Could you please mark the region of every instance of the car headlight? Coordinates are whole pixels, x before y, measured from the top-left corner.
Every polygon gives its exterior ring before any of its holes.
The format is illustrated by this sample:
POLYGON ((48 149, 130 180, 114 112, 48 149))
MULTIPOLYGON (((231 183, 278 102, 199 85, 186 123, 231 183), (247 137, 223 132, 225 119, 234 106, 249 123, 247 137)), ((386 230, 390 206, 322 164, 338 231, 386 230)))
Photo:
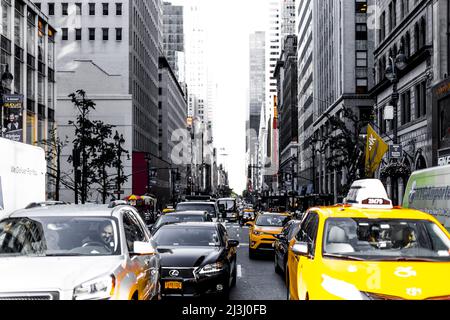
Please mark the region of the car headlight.
POLYGON ((329 293, 333 295, 342 299, 349 300, 368 300, 367 296, 362 294, 355 286, 351 284, 344 281, 338 280, 330 277, 326 275, 322 275, 322 287, 329 293))
POLYGON ((224 264, 222 262, 219 262, 215 263, 206 265, 200 269, 198 273, 201 275, 205 275, 217 273, 221 272, 224 268, 224 264))
POLYGON ((112 297, 114 293, 116 278, 112 275, 108 275, 110 276, 106 276, 100 277, 95 279, 84 283, 78 286, 74 289, 73 298, 75 300, 86 300, 107 299, 112 297))

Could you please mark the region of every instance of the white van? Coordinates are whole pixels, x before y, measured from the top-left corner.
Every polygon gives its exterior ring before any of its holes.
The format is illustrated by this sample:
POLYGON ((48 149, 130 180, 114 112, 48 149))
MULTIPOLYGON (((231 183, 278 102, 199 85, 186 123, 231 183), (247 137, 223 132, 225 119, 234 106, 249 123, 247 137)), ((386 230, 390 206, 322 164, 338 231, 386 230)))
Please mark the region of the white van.
POLYGON ((450 166, 444 166, 440 167, 436 167, 415 172, 412 175, 405 190, 403 205, 403 207, 415 209, 432 214, 434 216, 450 231, 450 166))
POLYGON ((44 202, 46 197, 46 172, 47 165, 45 157, 45 151, 41 148, 0 138, 0 217, 16 210, 25 208, 27 205, 33 202, 44 202))

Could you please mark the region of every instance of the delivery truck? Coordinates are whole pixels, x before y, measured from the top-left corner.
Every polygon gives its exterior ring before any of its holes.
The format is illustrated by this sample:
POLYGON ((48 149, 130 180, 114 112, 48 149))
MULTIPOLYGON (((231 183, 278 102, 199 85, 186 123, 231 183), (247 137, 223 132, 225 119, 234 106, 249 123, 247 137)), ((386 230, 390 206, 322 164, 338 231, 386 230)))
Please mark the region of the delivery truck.
POLYGON ((450 231, 450 166, 441 166, 414 172, 410 178, 405 191, 403 207, 416 209, 430 214, 434 216, 450 231))
POLYGON ((47 165, 45 157, 45 151, 41 148, 0 138, 0 218, 4 215, 19 209, 23 209, 32 202, 42 202, 46 200, 46 172, 47 165))

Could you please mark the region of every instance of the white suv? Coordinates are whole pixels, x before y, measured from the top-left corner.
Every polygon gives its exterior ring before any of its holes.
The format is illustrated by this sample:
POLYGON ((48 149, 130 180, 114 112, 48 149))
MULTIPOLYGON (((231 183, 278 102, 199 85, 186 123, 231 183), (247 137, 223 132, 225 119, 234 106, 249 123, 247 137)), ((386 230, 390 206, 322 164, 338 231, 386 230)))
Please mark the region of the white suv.
POLYGON ((0 221, 0 300, 96 300, 100 299, 123 300, 135 300, 160 299, 160 259, 149 232, 137 211, 129 206, 119 206, 111 209, 106 206, 90 205, 85 206, 68 205, 64 206, 42 207, 14 212, 0 221))

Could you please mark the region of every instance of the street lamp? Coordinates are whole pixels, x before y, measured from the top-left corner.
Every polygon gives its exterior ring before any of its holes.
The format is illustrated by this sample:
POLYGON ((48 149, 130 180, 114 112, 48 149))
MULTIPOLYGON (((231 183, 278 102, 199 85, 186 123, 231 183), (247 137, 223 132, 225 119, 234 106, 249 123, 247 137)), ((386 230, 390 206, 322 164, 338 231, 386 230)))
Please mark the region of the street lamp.
MULTIPOLYGON (((399 95, 397 86, 399 82, 398 75, 399 71, 401 71, 405 69, 407 65, 406 61, 406 57, 401 51, 394 60, 394 57, 389 57, 390 64, 387 66, 385 74, 387 79, 391 81, 393 87, 392 92, 391 100, 394 111, 394 118, 392 122, 393 126, 393 143, 398 145, 398 105, 399 95)), ((398 202, 397 195, 398 192, 397 179, 395 176, 392 182, 393 188, 393 194, 394 202, 398 202)))
POLYGON ((1 111, 0 132, 0 137, 3 137, 3 125, 4 119, 3 115, 4 95, 6 92, 6 88, 11 88, 11 84, 14 79, 13 75, 9 72, 9 66, 10 65, 6 64, 5 72, 2 74, 0 84, 0 105, 1 111))
POLYGON ((122 194, 121 187, 121 182, 122 176, 121 178, 122 162, 121 158, 124 150, 122 146, 125 142, 123 135, 123 134, 119 136, 119 134, 116 130, 116 133, 114 137, 115 145, 116 143, 117 153, 117 195, 118 195, 117 199, 120 199, 122 194))

